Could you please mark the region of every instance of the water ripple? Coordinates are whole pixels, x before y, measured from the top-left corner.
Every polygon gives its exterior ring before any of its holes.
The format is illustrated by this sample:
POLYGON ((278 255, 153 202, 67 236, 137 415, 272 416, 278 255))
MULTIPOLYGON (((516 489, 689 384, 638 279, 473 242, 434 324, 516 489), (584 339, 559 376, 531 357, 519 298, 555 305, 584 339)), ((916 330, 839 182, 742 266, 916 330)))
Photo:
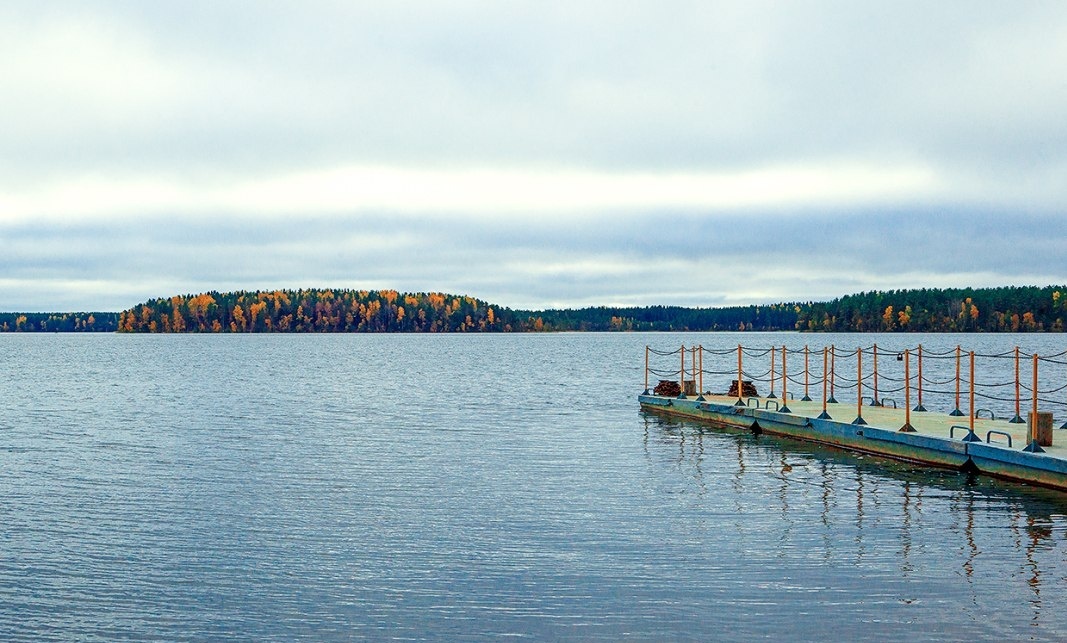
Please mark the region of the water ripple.
POLYGON ((784 441, 727 433, 638 413, 635 401, 644 343, 737 343, 737 336, 618 335, 246 337, 242 336, 0 336, 0 363, 14 372, 0 386, 0 638, 9 641, 394 640, 721 640, 779 639, 1056 640, 1066 637, 1067 503, 1058 495, 784 441))

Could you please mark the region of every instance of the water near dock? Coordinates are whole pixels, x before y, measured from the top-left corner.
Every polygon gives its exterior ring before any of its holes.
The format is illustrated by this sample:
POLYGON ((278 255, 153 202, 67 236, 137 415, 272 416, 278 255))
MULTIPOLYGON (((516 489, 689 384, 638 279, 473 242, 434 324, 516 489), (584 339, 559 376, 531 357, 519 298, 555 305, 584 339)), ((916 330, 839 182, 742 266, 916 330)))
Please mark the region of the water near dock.
MULTIPOLYGON (((935 471, 784 439, 725 433, 635 410, 644 345, 730 347, 753 345, 909 346, 921 342, 935 352, 963 343, 992 354, 1021 345, 1025 354, 1061 352, 1064 336, 655 334, 559 335, 130 336, 0 335, 0 624, 0 640, 475 640, 521 637, 537 640, 1062 640, 1067 637, 1067 495, 944 470, 935 471)), ((725 390, 729 382, 704 382, 706 387, 725 390)))

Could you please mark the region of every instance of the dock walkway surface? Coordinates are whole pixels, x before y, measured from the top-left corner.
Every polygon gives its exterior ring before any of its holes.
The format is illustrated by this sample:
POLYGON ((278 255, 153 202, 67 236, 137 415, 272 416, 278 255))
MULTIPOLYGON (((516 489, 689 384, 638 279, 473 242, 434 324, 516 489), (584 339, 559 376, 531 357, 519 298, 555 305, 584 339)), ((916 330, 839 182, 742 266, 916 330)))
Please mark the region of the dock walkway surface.
POLYGON ((1067 430, 1053 430, 1053 444, 1040 453, 1023 451, 1030 444, 1028 424, 1010 422, 1006 419, 974 418, 974 436, 969 432, 970 416, 951 416, 942 412, 910 412, 910 425, 916 432, 901 432, 907 417, 906 409, 887 406, 861 406, 841 402, 825 405, 830 419, 818 417, 823 413, 823 401, 803 401, 791 398, 785 404, 789 412, 781 412, 782 398, 744 397, 745 406, 738 406, 736 397, 706 394, 702 396, 670 397, 641 393, 638 398, 643 410, 696 420, 719 427, 780 435, 937 467, 972 470, 1005 479, 1067 491, 1067 430), (860 410, 865 424, 854 424, 860 410))

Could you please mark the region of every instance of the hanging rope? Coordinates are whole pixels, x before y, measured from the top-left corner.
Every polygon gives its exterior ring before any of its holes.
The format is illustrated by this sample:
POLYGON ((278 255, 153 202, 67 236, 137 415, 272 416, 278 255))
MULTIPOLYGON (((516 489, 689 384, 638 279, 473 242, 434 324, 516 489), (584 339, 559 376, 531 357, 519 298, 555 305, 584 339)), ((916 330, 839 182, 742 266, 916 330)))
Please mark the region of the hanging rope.
POLYGON ((981 353, 963 352, 961 346, 934 352, 925 346, 914 348, 891 348, 872 344, 849 350, 789 346, 711 348, 700 346, 682 346, 667 351, 646 347, 646 387, 650 377, 676 381, 692 377, 700 384, 706 374, 711 380, 728 381, 732 391, 738 379, 769 386, 772 392, 780 384, 798 398, 801 385, 806 398, 809 389, 827 388, 823 396, 852 392, 872 393, 872 399, 899 394, 903 391, 920 389, 920 407, 924 399, 940 408, 958 396, 957 408, 971 390, 976 399, 994 403, 998 415, 1007 414, 1007 405, 1029 405, 1036 396, 1038 404, 1060 412, 1067 406, 1063 394, 1067 387, 1063 374, 1067 363, 1067 350, 1044 356, 1027 355, 1025 361, 1033 361, 1029 371, 1040 365, 1040 377, 1011 377, 1017 350, 981 353), (961 363, 972 356, 982 363, 975 368, 979 380, 984 374, 985 380, 971 382, 961 363), (823 368, 811 368, 809 358, 823 351, 831 358, 823 368), (796 367, 796 358, 788 360, 789 368, 782 372, 778 359, 790 356, 805 356, 802 368, 796 367), (857 380, 856 360, 863 358, 862 376, 857 380), (912 359, 910 375, 906 372, 905 353, 912 359), (679 367, 679 353, 690 352, 684 358, 683 367, 679 367), (952 374, 958 363, 959 375, 952 374), (1032 382, 1040 382, 1036 390, 1032 382))

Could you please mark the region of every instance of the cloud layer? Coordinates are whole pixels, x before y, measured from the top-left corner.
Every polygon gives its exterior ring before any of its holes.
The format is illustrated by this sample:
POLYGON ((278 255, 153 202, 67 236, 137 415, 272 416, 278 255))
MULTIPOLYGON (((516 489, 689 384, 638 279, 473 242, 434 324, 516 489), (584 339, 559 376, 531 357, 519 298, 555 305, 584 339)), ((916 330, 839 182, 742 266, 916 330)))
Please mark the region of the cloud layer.
POLYGON ((0 310, 120 309, 152 296, 216 289, 298 286, 387 287, 469 293, 511 307, 665 303, 694 305, 816 299, 876 288, 1067 282, 1057 257, 1066 240, 1067 90, 1060 67, 1067 58, 1067 7, 1060 3, 717 3, 278 2, 80 3, 7 3, 0 13, 0 287, 0 310))

